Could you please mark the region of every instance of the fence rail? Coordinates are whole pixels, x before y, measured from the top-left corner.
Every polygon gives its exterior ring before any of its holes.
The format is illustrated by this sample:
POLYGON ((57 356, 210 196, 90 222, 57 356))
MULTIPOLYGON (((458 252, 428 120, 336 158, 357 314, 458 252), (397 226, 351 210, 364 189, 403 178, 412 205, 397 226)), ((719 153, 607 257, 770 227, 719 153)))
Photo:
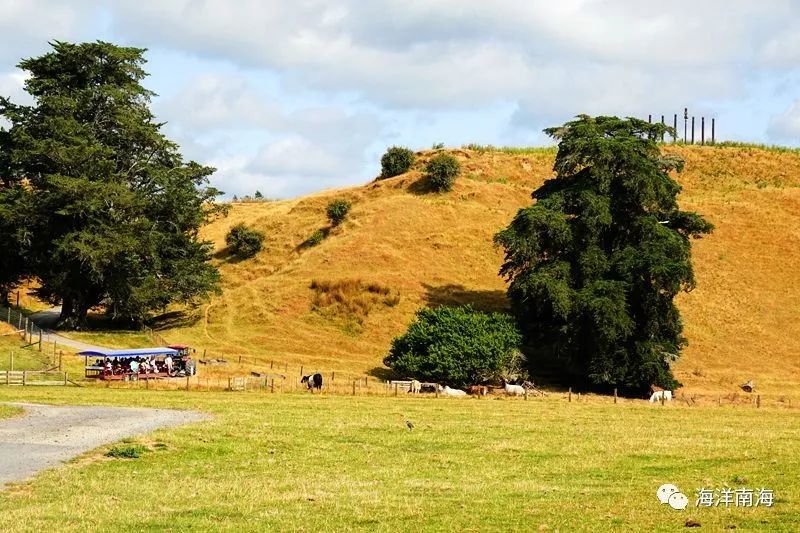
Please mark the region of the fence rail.
POLYGON ((65 386, 70 383, 67 372, 49 371, 34 371, 30 370, 16 371, 7 370, 5 371, 0 371, 0 385, 36 386, 45 385, 58 385, 65 386))

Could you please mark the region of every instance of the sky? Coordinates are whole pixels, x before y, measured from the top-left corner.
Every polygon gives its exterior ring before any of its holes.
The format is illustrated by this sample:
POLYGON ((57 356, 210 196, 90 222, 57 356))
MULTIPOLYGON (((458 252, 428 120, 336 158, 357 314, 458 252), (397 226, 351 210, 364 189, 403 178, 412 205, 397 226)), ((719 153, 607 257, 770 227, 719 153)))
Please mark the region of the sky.
POLYGON ((144 0, 88 1, 0 0, 0 94, 25 104, 24 73, 15 67, 20 59, 45 53, 51 40, 76 42, 100 40, 148 49, 145 86, 158 94, 151 104, 167 135, 180 144, 184 156, 218 168, 211 181, 229 197, 261 191, 267 197, 288 198, 323 189, 365 183, 379 174, 381 153, 394 144, 421 150, 435 144, 550 145, 542 130, 582 114, 667 118, 688 108, 691 116, 716 118, 717 139, 800 146, 800 2, 776 0, 723 0, 648 2, 632 0, 372 0, 368 1, 144 0))

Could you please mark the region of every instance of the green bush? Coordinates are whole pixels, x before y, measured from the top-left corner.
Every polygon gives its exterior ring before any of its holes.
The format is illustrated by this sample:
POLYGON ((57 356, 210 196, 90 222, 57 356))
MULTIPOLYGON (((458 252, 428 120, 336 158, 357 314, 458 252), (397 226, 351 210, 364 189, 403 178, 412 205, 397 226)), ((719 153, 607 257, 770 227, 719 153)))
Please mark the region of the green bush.
POLYGON ((149 450, 143 445, 133 444, 135 445, 119 445, 111 447, 105 454, 107 457, 131 459, 138 458, 144 453, 149 450))
POLYGON ((342 223, 346 218, 351 208, 351 203, 344 199, 335 199, 328 203, 326 212, 329 220, 334 227, 342 223))
POLYGON ((226 236, 226 243, 233 254, 241 258, 250 258, 257 254, 262 248, 264 237, 263 233, 259 232, 241 223, 236 225, 230 230, 226 236))
POLYGON ((511 377, 520 373, 523 360, 518 348, 523 340, 512 318, 504 313, 486 313, 475 311, 471 306, 443 307, 433 309, 427 308, 418 311, 415 320, 404 334, 394 339, 384 363, 402 376, 459 386, 471 385, 485 381, 511 377))
POLYGON ((430 188, 435 191, 440 192, 450 191, 454 183, 460 172, 460 163, 450 154, 443 153, 437 155, 430 159, 425 168, 426 174, 430 188))
POLYGON ((404 147, 393 146, 389 148, 381 158, 381 174, 380 178, 384 179, 399 175, 409 171, 413 165, 415 158, 414 152, 404 147))
POLYGON ((304 247, 311 247, 319 245, 325 239, 326 235, 324 231, 318 228, 303 244, 304 247))

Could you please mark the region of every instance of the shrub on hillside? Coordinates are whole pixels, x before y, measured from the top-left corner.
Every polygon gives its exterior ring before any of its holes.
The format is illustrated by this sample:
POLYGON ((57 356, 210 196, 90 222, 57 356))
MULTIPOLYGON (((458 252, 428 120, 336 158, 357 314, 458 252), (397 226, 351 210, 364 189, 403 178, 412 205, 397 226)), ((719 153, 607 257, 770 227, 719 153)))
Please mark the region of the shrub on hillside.
POLYGON ((241 223, 236 225, 230 230, 226 236, 226 243, 233 254, 241 258, 249 258, 255 256, 262 248, 264 237, 262 233, 247 227, 245 224, 241 223))
POLYGON ((450 191, 454 183, 460 172, 460 163, 450 154, 443 153, 437 155, 430 159, 425 168, 427 180, 431 189, 438 192, 443 192, 450 191))
POLYGON ((329 220, 334 227, 342 223, 346 218, 351 208, 351 203, 344 199, 335 199, 328 203, 326 211, 329 220))
POLYGON ((414 154, 409 148, 393 146, 387 150, 381 159, 381 173, 380 178, 384 179, 399 175, 409 171, 413 165, 415 158, 414 154))
POLYGON ((326 234, 323 230, 319 229, 313 232, 309 238, 301 245, 304 247, 311 247, 316 246, 322 243, 326 236, 326 234))
POLYGON ((388 356, 383 361, 399 375, 457 386, 462 386, 511 377, 520 373, 523 361, 519 349, 522 338, 511 316, 503 313, 486 313, 475 311, 471 306, 451 307, 442 306, 434 309, 426 308, 418 311, 415 320, 404 334, 394 339, 388 356))

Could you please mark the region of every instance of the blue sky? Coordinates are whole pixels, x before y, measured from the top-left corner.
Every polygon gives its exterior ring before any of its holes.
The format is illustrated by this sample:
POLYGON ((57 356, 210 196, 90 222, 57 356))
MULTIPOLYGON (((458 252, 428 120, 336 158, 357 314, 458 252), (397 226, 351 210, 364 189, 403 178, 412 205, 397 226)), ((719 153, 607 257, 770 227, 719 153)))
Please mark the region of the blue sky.
POLYGON ((687 1, 659 2, 587 0, 534 1, 486 0, 261 1, 237 0, 88 1, 0 0, 0 93, 22 102, 24 75, 14 67, 20 58, 45 53, 48 40, 103 40, 148 48, 148 87, 159 94, 152 104, 168 135, 180 143, 186 156, 219 168, 212 181, 229 196, 251 194, 257 189, 272 197, 290 197, 318 190, 367 182, 379 172, 379 157, 393 143, 422 149, 440 141, 452 147, 471 142, 500 145, 537 145, 550 143, 540 131, 580 113, 632 116, 669 115, 688 107, 691 114, 716 117, 718 138, 797 146, 800 140, 800 3, 789 1, 687 1))

